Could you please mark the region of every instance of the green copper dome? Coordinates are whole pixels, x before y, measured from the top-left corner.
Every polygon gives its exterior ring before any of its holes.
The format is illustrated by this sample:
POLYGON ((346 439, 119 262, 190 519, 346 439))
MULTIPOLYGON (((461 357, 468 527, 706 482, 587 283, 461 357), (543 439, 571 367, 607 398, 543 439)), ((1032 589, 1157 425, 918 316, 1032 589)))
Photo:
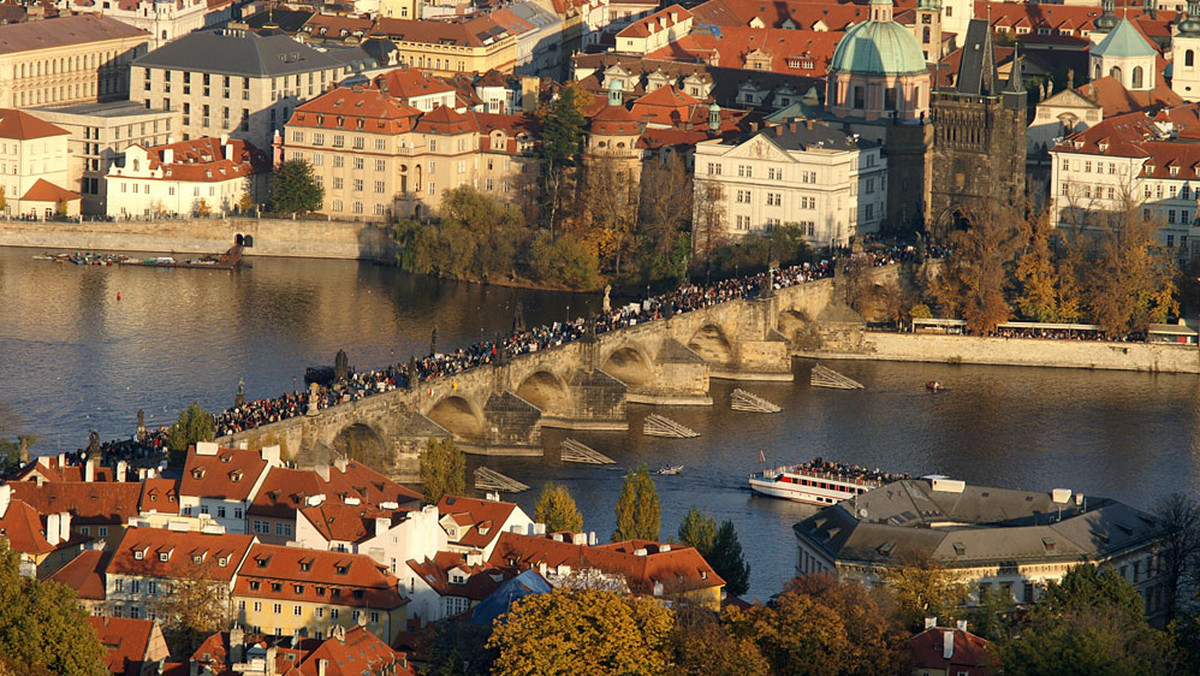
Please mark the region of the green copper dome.
POLYGON ((925 57, 918 41, 908 28, 893 21, 883 21, 869 20, 854 26, 848 30, 838 44, 828 68, 829 72, 862 75, 885 76, 917 75, 927 71, 925 57))
POLYGON ((1117 58, 1152 57, 1158 55, 1157 51, 1127 19, 1123 18, 1111 32, 1096 46, 1092 48, 1091 53, 1094 56, 1117 58))

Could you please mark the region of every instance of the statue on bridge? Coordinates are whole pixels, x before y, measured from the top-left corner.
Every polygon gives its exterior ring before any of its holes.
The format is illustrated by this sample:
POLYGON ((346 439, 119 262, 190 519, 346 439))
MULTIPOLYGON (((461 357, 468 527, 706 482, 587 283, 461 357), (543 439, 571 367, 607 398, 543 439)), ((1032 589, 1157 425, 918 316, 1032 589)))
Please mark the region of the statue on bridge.
POLYGON ((512 333, 516 334, 524 332, 526 328, 523 305, 522 303, 517 302, 515 307, 512 333))
POLYGON ((415 389, 419 383, 419 374, 416 362, 415 357, 410 355, 410 358, 407 369, 408 385, 409 390, 415 389))
POLYGON ((240 407, 246 404, 244 378, 239 378, 237 393, 235 397, 235 406, 240 407))
POLYGON ((432 330, 431 334, 430 349, 430 355, 437 355, 437 344, 438 330, 436 324, 432 330))
POLYGON ((611 302, 610 295, 612 288, 610 284, 606 284, 604 291, 604 295, 602 305, 602 311, 606 314, 611 312, 611 302))
POLYGON ((313 416, 317 415, 319 411, 320 393, 320 386, 315 382, 309 384, 309 397, 308 406, 306 411, 306 415, 313 416))
POLYGON ((135 434, 137 441, 144 441, 147 433, 145 426, 145 416, 144 409, 139 409, 137 413, 137 425, 135 434))
POLYGON ((335 356, 334 374, 336 383, 341 384, 345 383, 348 379, 350 371, 347 354, 344 349, 340 349, 335 356))

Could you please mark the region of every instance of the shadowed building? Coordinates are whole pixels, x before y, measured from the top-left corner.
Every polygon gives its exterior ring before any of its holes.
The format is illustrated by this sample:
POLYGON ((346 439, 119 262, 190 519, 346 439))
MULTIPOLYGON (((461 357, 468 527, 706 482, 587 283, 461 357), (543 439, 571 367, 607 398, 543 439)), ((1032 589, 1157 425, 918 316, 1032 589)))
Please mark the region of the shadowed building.
POLYGON ((987 21, 973 19, 968 27, 958 73, 953 85, 938 90, 933 97, 934 139, 927 230, 937 237, 943 236, 957 223, 974 212, 997 205, 1014 204, 1025 196, 1026 126, 1026 94, 1018 65, 1014 65, 1008 85, 1002 83, 997 72, 994 48, 987 21))

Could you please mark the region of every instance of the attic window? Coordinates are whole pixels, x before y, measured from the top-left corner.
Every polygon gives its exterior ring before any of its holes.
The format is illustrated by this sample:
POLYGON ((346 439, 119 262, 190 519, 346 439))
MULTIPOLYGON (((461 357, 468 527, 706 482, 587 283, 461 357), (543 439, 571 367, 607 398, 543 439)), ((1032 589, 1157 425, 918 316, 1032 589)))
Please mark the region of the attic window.
POLYGON ((1046 551, 1055 551, 1056 543, 1054 539, 1047 537, 1043 537, 1042 542, 1043 546, 1046 551))
POLYGON ((299 594, 303 594, 305 590, 304 585, 298 584, 293 584, 294 593, 299 594))
POLYGON ((201 553, 201 555, 193 555, 192 558, 193 563, 198 564, 202 563, 204 559, 204 557, 201 553))
POLYGON ((170 552, 159 552, 159 561, 164 562, 169 561, 170 557, 170 552))
POLYGON ((317 596, 324 596, 326 591, 325 587, 320 586, 316 586, 315 589, 317 596))
POLYGON ((218 565, 221 567, 226 567, 228 563, 228 557, 222 557, 218 559, 218 565))
POLYGON ((144 558, 145 551, 143 550, 136 550, 134 553, 134 558, 137 560, 143 560, 144 558))
POLYGON ((271 588, 272 592, 281 592, 282 590, 283 583, 279 582, 271 582, 271 588))
POLYGON ((221 456, 221 462, 226 463, 227 463, 231 462, 232 456, 233 455, 228 453, 221 456))
POLYGON ((205 471, 203 468, 194 468, 192 472, 193 478, 197 479, 201 479, 204 477, 205 471))
POLYGON ((957 556, 964 556, 966 549, 964 543, 960 542, 956 542, 952 545, 957 556))
POLYGON ((895 547, 897 543, 894 541, 886 541, 878 547, 876 551, 882 556, 886 557, 890 556, 895 547))
POLYGON ((344 575, 348 573, 349 564, 338 564, 336 567, 336 573, 339 575, 344 575))
POLYGON ((249 587, 251 591, 258 591, 261 586, 261 582, 256 580, 251 580, 249 583, 249 587))
POLYGON ((243 476, 243 470, 235 470, 230 473, 230 479, 234 482, 240 482, 243 476))
POLYGON ((264 557, 262 558, 257 558, 256 561, 259 568, 264 568, 269 564, 270 557, 264 557))
POLYGON ((1170 170, 1170 176, 1174 177, 1178 175, 1179 171, 1179 167, 1177 166, 1171 166, 1169 172, 1170 170))
POLYGON ((299 564, 301 571, 306 572, 311 569, 311 561, 301 561, 299 564))

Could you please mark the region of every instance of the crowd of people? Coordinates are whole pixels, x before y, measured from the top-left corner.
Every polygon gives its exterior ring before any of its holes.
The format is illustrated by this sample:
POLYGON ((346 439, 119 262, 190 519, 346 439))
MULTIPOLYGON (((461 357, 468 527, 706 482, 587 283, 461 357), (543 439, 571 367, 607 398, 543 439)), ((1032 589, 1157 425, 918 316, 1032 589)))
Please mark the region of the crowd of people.
POLYGON ((870 482, 884 484, 911 478, 908 473, 896 473, 883 471, 878 468, 873 469, 854 464, 836 461, 831 461, 818 457, 810 461, 800 464, 798 468, 808 472, 819 474, 834 479, 862 482, 870 482))
MULTIPOLYGON (((343 381, 313 387, 309 391, 289 392, 277 397, 247 401, 214 415, 217 437, 225 436, 308 413, 314 406, 319 409, 357 400, 373 395, 449 376, 502 359, 547 349, 577 341, 591 334, 602 334, 735 300, 757 298, 769 289, 777 290, 832 276, 839 265, 846 266, 850 260, 849 251, 841 251, 824 260, 761 272, 755 275, 703 284, 688 284, 637 303, 631 303, 586 317, 529 328, 519 328, 506 337, 483 341, 447 352, 434 352, 403 365, 393 365, 377 370, 350 373, 343 381)), ((936 253, 928 248, 900 245, 857 254, 869 256, 874 266, 912 262, 936 253)), ((163 448, 163 435, 155 434, 152 442, 163 448)))

